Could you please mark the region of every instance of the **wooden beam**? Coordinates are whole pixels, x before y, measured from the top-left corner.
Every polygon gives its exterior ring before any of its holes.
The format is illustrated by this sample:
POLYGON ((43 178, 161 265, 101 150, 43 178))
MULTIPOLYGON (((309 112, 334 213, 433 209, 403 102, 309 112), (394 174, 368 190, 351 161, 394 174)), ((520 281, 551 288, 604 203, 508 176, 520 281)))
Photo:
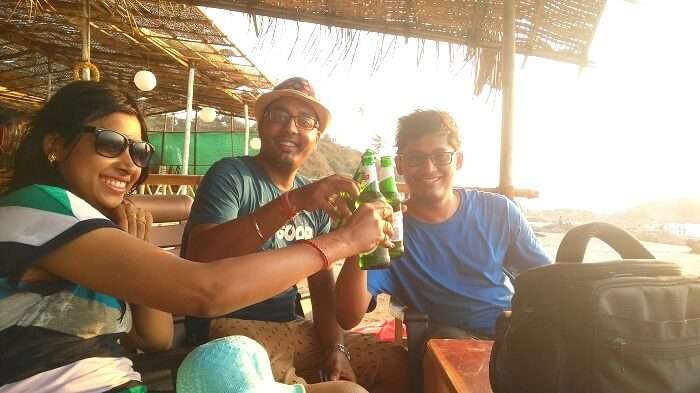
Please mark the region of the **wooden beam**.
POLYGON ((513 197, 512 164, 513 136, 513 117, 514 77, 515 39, 515 0, 504 0, 503 5, 503 46, 501 50, 501 56, 502 72, 501 76, 502 84, 502 113, 501 136, 499 186, 500 192, 510 198, 513 197))
POLYGON ((162 184, 179 185, 196 186, 200 184, 203 177, 202 175, 169 175, 153 174, 148 176, 148 177, 144 184, 149 185, 158 185, 162 184))
MULTIPOLYGON (((81 24, 80 28, 82 43, 81 47, 82 49, 82 53, 81 60, 85 63, 89 63, 91 59, 90 56, 91 43, 90 28, 90 11, 89 0, 82 0, 81 4, 82 6, 81 24)), ((90 67, 83 67, 81 70, 81 80, 90 80, 92 79, 90 67)))

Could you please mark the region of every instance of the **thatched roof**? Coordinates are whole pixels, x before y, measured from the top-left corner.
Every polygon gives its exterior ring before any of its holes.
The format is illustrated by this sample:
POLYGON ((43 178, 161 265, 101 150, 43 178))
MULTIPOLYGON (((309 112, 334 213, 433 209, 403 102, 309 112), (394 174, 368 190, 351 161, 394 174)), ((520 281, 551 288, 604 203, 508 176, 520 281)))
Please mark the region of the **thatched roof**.
MULTIPOLYGON (((149 115, 182 110, 186 107, 188 63, 193 62, 196 68, 194 105, 215 107, 221 113, 242 115, 244 103, 251 105, 262 91, 272 87, 272 83, 197 7, 160 1, 90 0, 91 39, 91 60, 99 69, 102 80, 115 83, 141 97, 145 112, 149 115), (143 68, 155 73, 158 84, 153 91, 144 93, 137 90, 133 83, 134 74, 143 68)), ((36 108, 47 96, 50 66, 53 90, 73 80, 73 68, 81 59, 81 2, 77 0, 0 0, 0 104, 17 109, 30 110, 36 108)))
MULTIPOLYGON (((339 51, 351 52, 352 41, 360 38, 345 29, 356 29, 415 38, 440 41, 466 47, 462 61, 472 62, 476 68, 475 90, 478 94, 485 85, 500 87, 499 58, 497 51, 501 46, 503 0, 339 0, 325 1, 291 0, 282 1, 274 0, 171 0, 181 3, 205 6, 243 12, 256 16, 263 16, 308 22, 337 27, 340 44, 335 44, 339 51)), ((516 48, 518 53, 530 56, 536 56, 581 65, 588 65, 588 51, 606 0, 514 0, 516 11, 516 48)), ((253 18, 256 25, 261 23, 260 18, 253 18)))

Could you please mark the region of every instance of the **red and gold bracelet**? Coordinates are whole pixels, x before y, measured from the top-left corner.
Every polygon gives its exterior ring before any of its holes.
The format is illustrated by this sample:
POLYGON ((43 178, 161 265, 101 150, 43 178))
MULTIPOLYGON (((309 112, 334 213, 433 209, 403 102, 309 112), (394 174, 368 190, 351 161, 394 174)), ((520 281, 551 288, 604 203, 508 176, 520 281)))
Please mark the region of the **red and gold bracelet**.
POLYGON ((281 203, 282 201, 281 208, 282 214, 289 220, 293 219, 298 213, 297 209, 291 203, 289 199, 289 192, 284 192, 280 197, 281 203))
POLYGON ((323 250, 314 242, 308 239, 303 239, 298 241, 298 243, 305 244, 309 245, 310 246, 316 250, 320 255, 323 261, 323 270, 328 270, 331 266, 330 262, 327 256, 323 250))

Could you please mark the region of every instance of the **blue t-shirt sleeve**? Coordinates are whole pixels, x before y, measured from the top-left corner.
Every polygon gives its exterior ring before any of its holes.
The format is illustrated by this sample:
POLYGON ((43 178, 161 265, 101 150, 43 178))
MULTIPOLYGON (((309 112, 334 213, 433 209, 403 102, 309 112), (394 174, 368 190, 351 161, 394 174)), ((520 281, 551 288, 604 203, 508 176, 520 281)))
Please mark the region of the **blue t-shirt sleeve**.
POLYGON ((511 234, 511 241, 504 262, 504 267, 508 273, 514 277, 518 274, 526 270, 551 263, 550 259, 543 250, 526 218, 519 207, 511 201, 507 199, 508 207, 508 217, 511 234))
POLYGON ((371 295, 371 299, 368 305, 366 312, 371 312, 377 307, 377 295, 384 293, 392 295, 394 294, 390 271, 389 269, 382 269, 380 270, 371 270, 367 271, 367 288, 371 295))
POLYGON ((373 297, 377 295, 382 293, 386 293, 391 295, 394 293, 393 288, 392 278, 390 269, 382 269, 378 270, 367 270, 367 284, 368 290, 373 297))
POLYGON ((192 208, 189 220, 192 225, 209 223, 214 224, 224 223, 237 217, 241 204, 242 182, 243 177, 241 163, 231 159, 223 159, 214 164, 206 174, 198 188, 196 198, 192 208))

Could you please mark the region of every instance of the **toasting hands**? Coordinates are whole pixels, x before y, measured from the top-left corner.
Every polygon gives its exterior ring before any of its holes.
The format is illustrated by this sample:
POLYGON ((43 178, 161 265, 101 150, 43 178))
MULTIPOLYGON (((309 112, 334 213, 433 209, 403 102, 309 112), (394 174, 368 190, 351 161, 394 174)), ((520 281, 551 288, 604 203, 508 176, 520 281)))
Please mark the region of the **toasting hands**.
POLYGON ((380 244, 390 248, 394 246, 390 239, 393 234, 392 219, 392 215, 393 211, 390 205, 382 201, 376 201, 374 202, 362 204, 349 219, 345 225, 337 231, 347 231, 349 240, 357 247, 358 253, 363 253, 371 251, 380 244))
POLYGON ((339 175, 332 175, 320 180, 289 192, 289 196, 290 202, 299 210, 303 210, 310 211, 318 209, 322 209, 334 220, 339 220, 350 216, 352 212, 347 204, 339 195, 346 195, 354 201, 359 195, 359 189, 356 183, 352 179, 339 175))

